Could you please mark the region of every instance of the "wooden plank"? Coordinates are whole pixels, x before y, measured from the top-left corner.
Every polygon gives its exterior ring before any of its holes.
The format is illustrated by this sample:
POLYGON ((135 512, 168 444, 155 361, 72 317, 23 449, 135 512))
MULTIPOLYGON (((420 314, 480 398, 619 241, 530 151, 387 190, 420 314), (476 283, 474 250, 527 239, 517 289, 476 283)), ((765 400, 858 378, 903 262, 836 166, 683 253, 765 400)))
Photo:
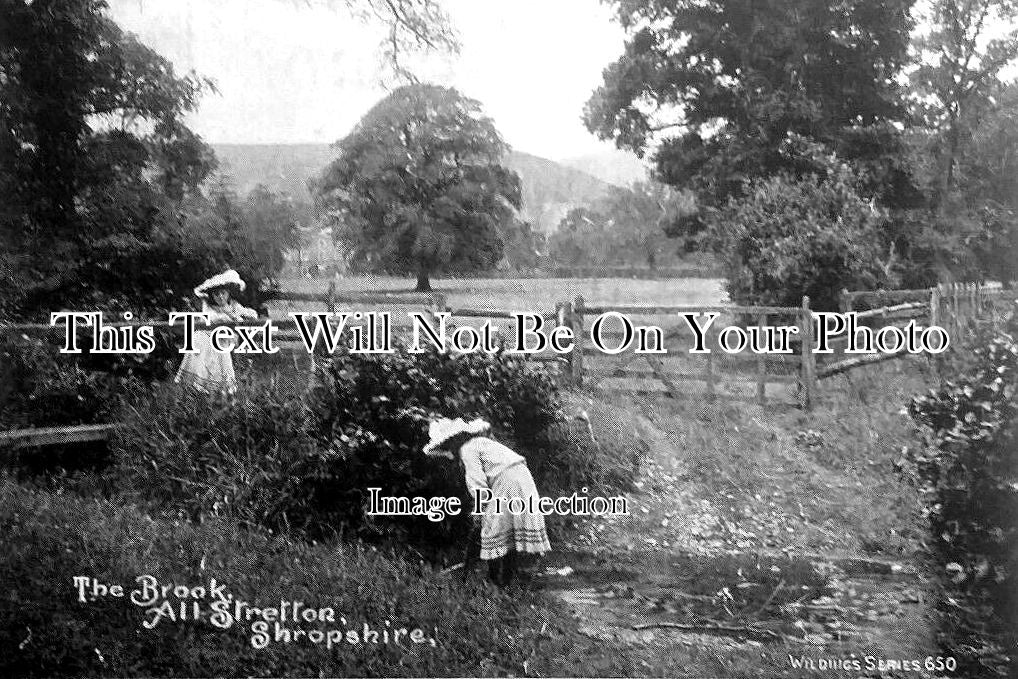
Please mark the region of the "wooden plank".
MULTIPOLYGON (((625 368, 625 369, 599 370, 591 370, 586 373, 589 378, 598 382, 608 379, 659 379, 659 373, 651 369, 625 368)), ((732 383, 737 382, 755 384, 759 376, 751 374, 722 372, 715 374, 719 381, 726 383, 732 383)), ((680 371, 667 371, 663 371, 670 380, 700 382, 705 382, 704 374, 680 371)), ((770 383, 794 384, 799 380, 797 375, 778 375, 766 375, 766 381, 770 383)))
POLYGON ((647 354, 645 357, 647 362, 651 367, 651 371, 656 379, 657 379, 667 387, 670 392, 678 392, 679 390, 669 377, 660 358, 655 355, 647 354))
MULTIPOLYGON (((719 363, 728 364, 743 364, 756 365, 758 354, 748 351, 729 354, 715 348, 710 354, 720 357, 719 363)), ((793 353, 786 353, 782 354, 774 353, 760 354, 769 362, 792 365, 801 365, 801 359, 797 351, 793 353)), ((632 349, 620 354, 608 354, 588 345, 583 350, 583 356, 588 357, 599 357, 605 359, 620 356, 634 356, 639 357, 643 354, 637 354, 632 349)), ((671 358, 678 360, 686 360, 700 356, 689 352, 690 346, 682 349, 670 351, 666 354, 662 355, 662 359, 671 358)), ((838 341, 841 338, 832 338, 831 342, 838 341)))
MULTIPOLYGON (((388 293, 369 292, 363 293, 349 292, 345 293, 337 291, 330 287, 334 292, 331 300, 337 304, 350 304, 354 303, 361 304, 370 303, 394 305, 401 304, 434 304, 438 295, 431 293, 414 293, 410 292, 388 293)), ((327 305, 330 298, 329 291, 319 292, 308 292, 284 291, 267 298, 266 302, 319 302, 327 305)))
POLYGON ((812 409, 813 399, 813 393, 815 388, 816 374, 815 356, 812 352, 813 342, 813 321, 808 296, 803 296, 800 320, 800 336, 802 340, 800 347, 802 363, 801 368, 802 404, 804 410, 808 411, 812 409))
POLYGON ((800 311, 794 307, 707 305, 662 306, 616 305, 612 306, 589 306, 585 308, 585 315, 599 315, 613 311, 628 315, 669 315, 683 313, 702 313, 711 312, 754 315, 761 313, 777 315, 783 314, 793 316, 800 311))
MULTIPOLYGON (((493 310, 464 308, 451 310, 451 316, 455 317, 476 318, 494 318, 515 319, 514 313, 528 313, 526 312, 513 312, 501 310, 493 310)), ((543 318, 554 315, 553 314, 538 314, 543 318)))
POLYGON ((571 355, 570 368, 572 385, 577 386, 582 386, 583 380, 583 358, 584 354, 583 323, 585 310, 584 297, 577 295, 570 310, 570 324, 573 329, 575 344, 571 355))
POLYGON ((879 316, 882 317, 891 317, 895 315, 900 315, 907 317, 904 313, 915 311, 925 312, 928 306, 928 302, 914 302, 872 309, 866 311, 856 312, 855 317, 861 319, 879 316))
POLYGON ((712 400, 716 397, 715 388, 715 383, 713 351, 704 354, 706 360, 705 373, 706 396, 708 400, 712 400))
POLYGON ((0 449, 19 449, 23 448, 107 440, 110 434, 118 425, 112 424, 98 424, 96 425, 81 425, 61 427, 50 427, 14 430, 0 432, 0 449))
MULTIPOLYGON (((757 367, 758 377, 756 397, 759 405, 764 405, 766 401, 766 378, 767 378, 765 354, 757 354, 757 367)), ((758 317, 757 321, 758 325, 761 329, 766 326, 767 318, 766 314, 761 313, 758 317)))
POLYGON ((817 372, 817 378, 821 379, 846 372, 852 369, 899 358, 906 356, 920 356, 923 354, 912 354, 906 351, 894 353, 884 353, 872 354, 846 360, 826 366, 817 372))
MULTIPOLYGON (((680 400, 701 400, 701 394, 694 392, 686 392, 672 393, 659 389, 640 389, 608 387, 602 386, 593 390, 605 394, 614 394, 645 397, 664 396, 680 400)), ((720 400, 733 402, 754 403, 755 397, 751 395, 739 395, 723 393, 715 396, 715 400, 720 400)), ((772 401, 772 405, 783 405, 793 409, 797 404, 784 401, 772 401)))

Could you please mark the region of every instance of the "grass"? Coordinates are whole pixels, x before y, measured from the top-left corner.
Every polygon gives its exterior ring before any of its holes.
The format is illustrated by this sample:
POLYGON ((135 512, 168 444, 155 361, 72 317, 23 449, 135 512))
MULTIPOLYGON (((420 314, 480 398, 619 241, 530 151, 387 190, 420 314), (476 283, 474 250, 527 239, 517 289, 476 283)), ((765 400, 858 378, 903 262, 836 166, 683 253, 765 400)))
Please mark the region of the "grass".
POLYGON ((465 582, 426 566, 353 545, 299 543, 214 520, 200 525, 149 517, 133 506, 28 489, 0 478, 0 522, 8 547, 0 571, 7 588, 0 602, 0 672, 6 676, 246 676, 503 675, 514 674, 561 675, 574 672, 581 661, 585 672, 606 676, 633 673, 625 653, 577 634, 573 620, 538 596, 518 589, 500 592, 477 580, 465 582), (105 597, 94 601, 78 602, 72 578, 84 575, 133 590, 136 577, 148 574, 162 583, 207 587, 212 578, 226 585, 225 593, 258 606, 278 606, 279 601, 302 601, 306 607, 332 607, 345 623, 290 623, 290 628, 360 630, 365 623, 375 629, 420 628, 427 639, 421 644, 342 643, 328 651, 323 644, 270 642, 266 648, 253 648, 251 627, 238 623, 221 630, 210 623, 211 597, 197 599, 203 618, 184 620, 162 619, 149 630, 141 624, 156 615, 124 598, 105 597))
MULTIPOLYGON (((647 280, 600 278, 574 279, 503 279, 461 278, 457 279, 436 279, 431 282, 436 293, 444 294, 449 305, 458 308, 479 308, 540 312, 553 311, 556 302, 571 300, 581 294, 587 304, 621 305, 638 303, 650 305, 677 305, 718 303, 727 298, 721 279, 695 278, 647 280)), ((336 279, 338 293, 371 291, 406 292, 412 290, 415 282, 407 278, 364 276, 353 276, 336 279)), ((331 279, 285 279, 280 282, 280 290, 296 292, 326 292, 331 279)), ((298 303, 300 310, 312 311, 311 304, 298 303)))
POLYGON ((622 636, 644 674, 673 676, 768 677, 829 676, 829 670, 796 667, 789 658, 922 658, 937 651, 931 627, 930 592, 922 580, 907 574, 919 559, 925 528, 917 514, 916 492, 899 479, 894 466, 902 446, 913 437, 910 421, 900 411, 909 398, 925 389, 928 378, 921 362, 902 360, 852 372, 851 377, 821 381, 819 403, 810 414, 793 408, 714 402, 692 395, 688 400, 632 399, 608 392, 592 398, 643 416, 638 434, 649 450, 630 502, 633 514, 616 520, 583 520, 552 558, 555 565, 575 568, 575 581, 551 584, 579 603, 580 622, 605 639, 622 636), (721 636, 656 629, 632 631, 633 622, 742 625, 782 635, 759 643, 721 636))

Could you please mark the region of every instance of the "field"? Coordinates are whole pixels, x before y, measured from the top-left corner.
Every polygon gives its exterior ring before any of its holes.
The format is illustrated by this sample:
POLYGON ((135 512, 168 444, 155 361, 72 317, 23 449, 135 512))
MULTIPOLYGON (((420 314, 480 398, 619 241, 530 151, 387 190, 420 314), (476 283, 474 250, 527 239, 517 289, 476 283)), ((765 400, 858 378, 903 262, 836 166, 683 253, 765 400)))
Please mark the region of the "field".
MULTIPOLYGON (((454 279, 436 279, 431 282, 435 292, 445 295, 448 305, 455 307, 544 312, 553 310, 556 302, 571 300, 582 294, 587 304, 621 305, 628 304, 668 305, 711 304, 723 303, 728 299, 721 279, 693 278, 649 280, 591 278, 503 279, 458 278, 454 279)), ((356 276, 335 279, 338 293, 374 291, 388 293, 413 291, 414 282, 406 278, 356 276)), ((284 279, 279 282, 280 290, 288 292, 326 292, 331 278, 315 279, 284 279)))

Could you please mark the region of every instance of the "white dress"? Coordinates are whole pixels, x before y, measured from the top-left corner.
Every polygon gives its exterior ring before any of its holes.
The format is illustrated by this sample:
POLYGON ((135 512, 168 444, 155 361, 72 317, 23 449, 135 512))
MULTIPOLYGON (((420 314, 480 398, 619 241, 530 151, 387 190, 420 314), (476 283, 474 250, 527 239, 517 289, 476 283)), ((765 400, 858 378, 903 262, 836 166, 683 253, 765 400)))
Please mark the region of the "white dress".
MULTIPOLYGON (((469 440, 460 447, 459 454, 464 466, 467 486, 472 498, 478 489, 489 488, 494 497, 532 499, 536 506, 539 495, 524 458, 504 445, 484 436, 478 436, 469 440)), ((480 558, 486 560, 497 559, 512 551, 538 554, 551 551, 543 515, 537 512, 526 511, 520 514, 514 514, 505 507, 499 513, 495 502, 490 502, 482 518, 480 558)))
MULTIPOLYGON (((205 330, 195 330, 193 337, 196 353, 185 354, 175 378, 175 382, 188 385, 205 392, 231 394, 236 391, 237 385, 231 353, 216 351, 211 342, 211 333, 205 330)), ((243 306, 232 299, 222 307, 209 304, 205 299, 202 303, 202 312, 208 314, 209 324, 231 322, 257 318, 257 311, 243 306)))

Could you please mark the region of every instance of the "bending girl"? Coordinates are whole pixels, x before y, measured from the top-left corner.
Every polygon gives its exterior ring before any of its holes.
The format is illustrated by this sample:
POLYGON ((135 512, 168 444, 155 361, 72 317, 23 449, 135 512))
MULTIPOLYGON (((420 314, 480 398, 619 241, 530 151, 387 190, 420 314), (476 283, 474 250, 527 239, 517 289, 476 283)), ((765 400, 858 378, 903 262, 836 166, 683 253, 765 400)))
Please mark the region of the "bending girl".
POLYGON ((490 429, 490 425, 479 418, 467 423, 461 417, 454 420, 441 418, 431 422, 429 429, 429 442, 424 449, 424 454, 462 460, 465 473, 465 481, 472 498, 476 498, 476 490, 489 489, 493 497, 506 498, 504 503, 489 502, 482 516, 474 516, 481 524, 481 545, 480 558, 488 562, 490 577, 500 586, 506 585, 516 574, 516 558, 518 553, 542 554, 551 550, 546 531, 543 514, 527 511, 517 514, 510 512, 507 506, 510 498, 522 498, 526 504, 528 498, 533 497, 533 504, 537 505, 539 495, 524 457, 485 435, 490 429))

